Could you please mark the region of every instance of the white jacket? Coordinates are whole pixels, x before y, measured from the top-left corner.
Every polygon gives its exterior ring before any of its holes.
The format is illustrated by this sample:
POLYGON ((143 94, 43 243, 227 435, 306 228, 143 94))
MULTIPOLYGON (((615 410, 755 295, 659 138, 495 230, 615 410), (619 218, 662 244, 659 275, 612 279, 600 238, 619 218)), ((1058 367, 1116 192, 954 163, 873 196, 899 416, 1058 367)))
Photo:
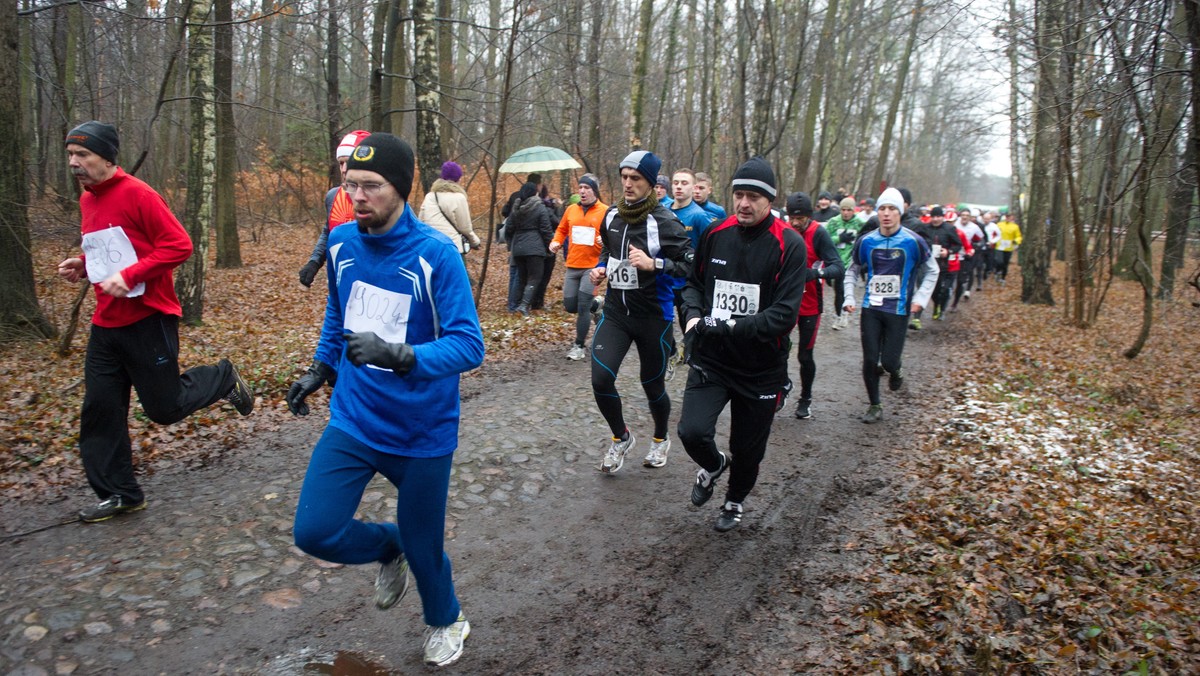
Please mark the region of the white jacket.
POLYGON ((422 204, 418 216, 419 220, 429 225, 448 237, 459 246, 460 253, 465 253, 471 245, 479 245, 479 239, 473 230, 465 188, 455 182, 439 179, 433 183, 422 204))

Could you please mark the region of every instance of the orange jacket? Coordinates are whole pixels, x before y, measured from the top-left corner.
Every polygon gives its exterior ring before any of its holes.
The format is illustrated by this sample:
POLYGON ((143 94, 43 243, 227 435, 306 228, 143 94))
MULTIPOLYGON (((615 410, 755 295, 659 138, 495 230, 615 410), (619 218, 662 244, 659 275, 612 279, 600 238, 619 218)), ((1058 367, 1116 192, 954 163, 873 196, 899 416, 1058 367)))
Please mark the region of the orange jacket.
POLYGON ((560 244, 570 239, 566 263, 568 268, 593 268, 598 264, 601 248, 596 239, 603 224, 604 216, 610 207, 599 200, 585 210, 580 204, 571 204, 565 211, 552 241, 560 244), (575 228, 589 228, 593 231, 590 241, 578 241, 570 236, 575 228))

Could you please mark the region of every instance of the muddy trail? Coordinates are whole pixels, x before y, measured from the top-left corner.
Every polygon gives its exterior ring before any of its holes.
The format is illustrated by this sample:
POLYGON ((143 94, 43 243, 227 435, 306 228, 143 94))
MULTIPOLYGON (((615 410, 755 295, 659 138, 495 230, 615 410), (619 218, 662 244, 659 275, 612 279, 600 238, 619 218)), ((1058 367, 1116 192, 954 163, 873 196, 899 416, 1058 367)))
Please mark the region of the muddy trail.
MULTIPOLYGON (((950 323, 908 335, 905 389, 884 393, 885 421, 873 426, 857 421, 866 407, 857 324, 835 333, 825 321, 817 343, 818 374, 812 419, 794 419, 794 400, 776 418, 766 459, 740 528, 724 535, 712 529, 725 481, 710 504, 696 509, 687 499, 696 469, 675 437, 666 468, 642 467, 652 429, 632 352, 618 378, 630 428, 639 440, 618 475, 597 472, 608 434, 591 396, 588 363, 567 361, 558 345, 513 364, 488 365, 464 379, 461 435, 450 490, 447 550, 454 565, 457 592, 473 628, 462 659, 448 670, 465 673, 771 673, 777 657, 813 649, 820 637, 811 620, 827 571, 840 565, 824 544, 849 529, 881 524, 896 491, 895 460, 912 448, 923 417, 921 402, 936 386, 935 346, 950 337, 950 323)), ((133 673, 382 674, 424 672, 420 651, 424 629, 415 592, 390 611, 378 612, 370 601, 376 566, 336 566, 307 557, 292 545, 291 522, 309 454, 324 425, 324 405, 307 419, 288 419, 277 432, 259 433, 206 468, 165 470, 144 478, 149 509, 101 524, 72 523, 14 537, 18 533, 68 520, 89 497, 83 485, 71 501, 1 505, 0 612, 3 628, 0 674, 84 674, 133 673)), ((394 520, 393 489, 378 478, 367 489, 359 516, 394 520)), ((687 367, 669 383, 674 437, 687 367)), ((719 447, 727 440, 727 412, 718 429, 719 447)))

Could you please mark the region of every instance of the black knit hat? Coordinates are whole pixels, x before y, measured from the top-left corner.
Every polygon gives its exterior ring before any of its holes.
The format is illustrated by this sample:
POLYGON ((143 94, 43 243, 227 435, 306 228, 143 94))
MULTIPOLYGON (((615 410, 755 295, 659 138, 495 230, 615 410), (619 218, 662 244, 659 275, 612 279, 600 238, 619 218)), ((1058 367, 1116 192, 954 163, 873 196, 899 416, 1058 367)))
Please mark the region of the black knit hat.
POLYGON ((944 217, 944 208, 940 206, 933 206, 929 211, 929 215, 932 217, 944 217))
POLYGON ((579 184, 588 185, 591 189, 594 195, 598 198, 600 193, 599 190, 598 183, 594 175, 590 174, 585 174, 579 178, 578 182, 579 184))
POLYGON ((899 191, 905 203, 909 205, 913 204, 911 191, 906 188, 898 188, 899 191))
POLYGON ((833 197, 832 193, 826 190, 819 192, 818 199, 824 199, 832 201, 833 197))
POLYGON ((738 190, 751 191, 761 194, 773 201, 777 195, 775 174, 769 163, 763 158, 756 155, 738 167, 733 176, 731 187, 734 191, 738 190))
POLYGON ((64 145, 75 144, 82 146, 95 153, 107 161, 115 164, 119 146, 119 138, 116 129, 113 125, 93 120, 84 123, 71 130, 66 137, 64 145))
POLYGON ((411 191, 414 173, 414 154, 410 146, 403 140, 389 133, 375 132, 361 140, 347 161, 347 172, 351 170, 365 170, 377 173, 395 188, 402 199, 406 201, 411 191))
POLYGON ((813 206, 810 198, 805 192, 795 192, 787 196, 786 206, 787 214, 791 216, 812 216, 813 212, 813 206))

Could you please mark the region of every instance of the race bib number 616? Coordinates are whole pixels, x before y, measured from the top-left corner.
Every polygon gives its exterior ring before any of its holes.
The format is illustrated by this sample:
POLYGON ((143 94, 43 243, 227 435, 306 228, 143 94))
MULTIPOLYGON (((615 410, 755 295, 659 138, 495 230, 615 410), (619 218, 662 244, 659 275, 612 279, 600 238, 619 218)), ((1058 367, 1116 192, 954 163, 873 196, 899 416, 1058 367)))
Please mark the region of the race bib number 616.
POLYGON ((615 289, 622 290, 633 290, 639 288, 637 271, 628 259, 618 259, 610 256, 606 271, 609 286, 615 289))

